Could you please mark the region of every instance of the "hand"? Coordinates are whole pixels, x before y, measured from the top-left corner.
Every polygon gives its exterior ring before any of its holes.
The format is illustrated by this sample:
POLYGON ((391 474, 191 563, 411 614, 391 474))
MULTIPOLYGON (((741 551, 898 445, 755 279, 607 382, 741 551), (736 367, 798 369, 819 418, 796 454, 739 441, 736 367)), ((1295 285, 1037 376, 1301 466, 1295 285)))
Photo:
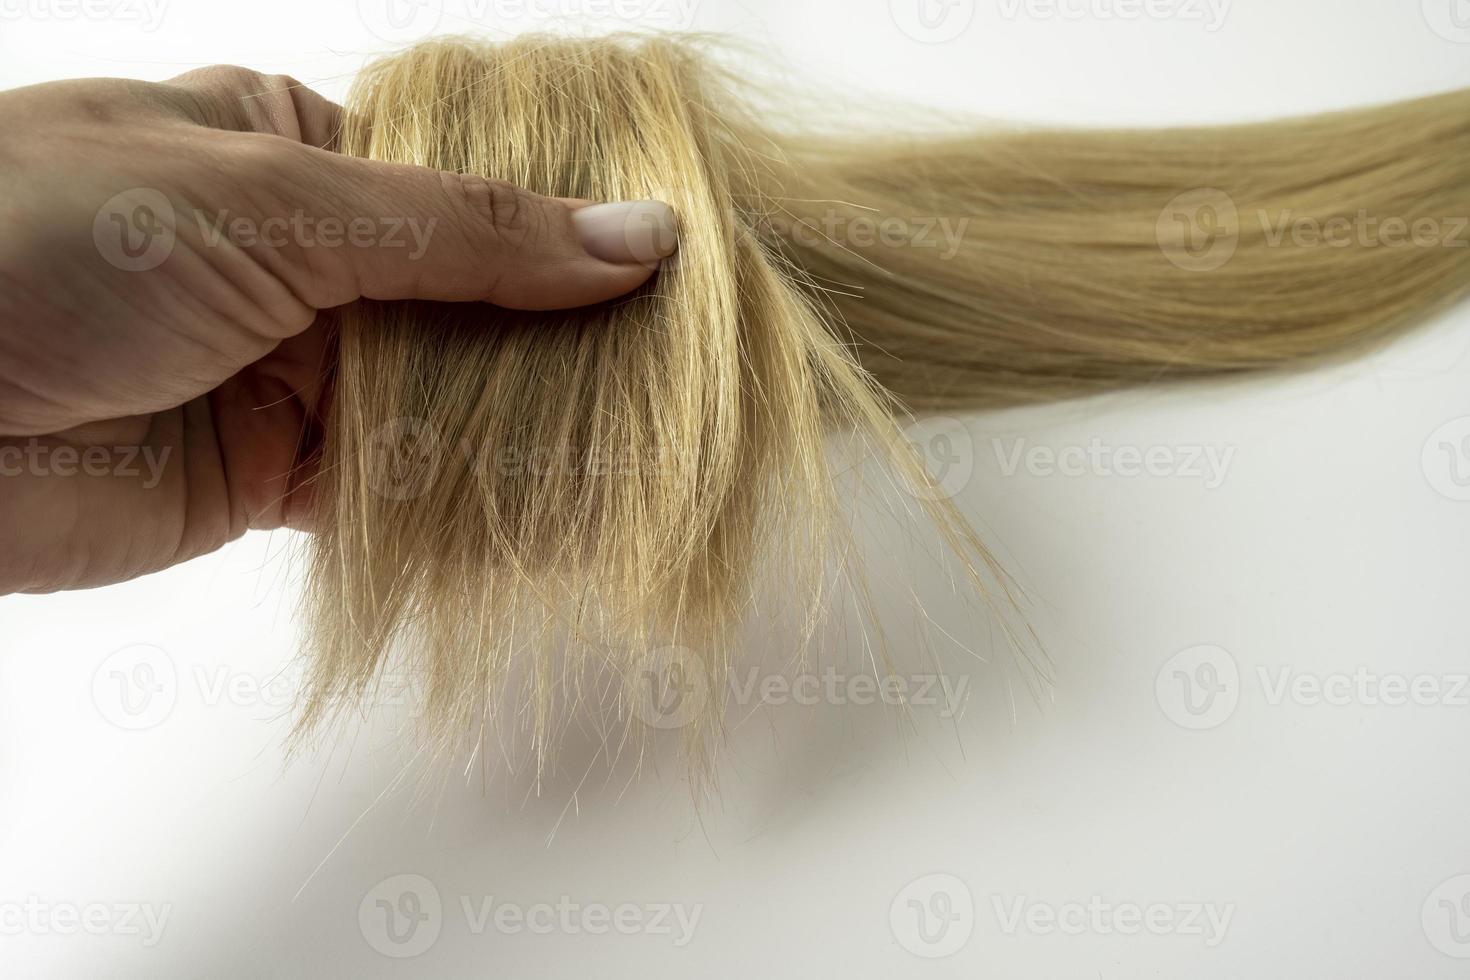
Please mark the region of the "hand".
POLYGON ((41 592, 114 583, 209 552, 251 528, 302 527, 309 519, 310 462, 331 351, 317 312, 361 298, 488 302, 520 309, 568 308, 611 299, 641 285, 672 246, 672 214, 656 202, 585 207, 586 202, 546 198, 497 181, 351 158, 330 152, 341 109, 290 79, 233 68, 209 68, 160 84, 113 80, 74 80, 0 94, 0 267, 0 592, 41 592), (627 237, 619 229, 642 225, 651 211, 664 234, 627 237))

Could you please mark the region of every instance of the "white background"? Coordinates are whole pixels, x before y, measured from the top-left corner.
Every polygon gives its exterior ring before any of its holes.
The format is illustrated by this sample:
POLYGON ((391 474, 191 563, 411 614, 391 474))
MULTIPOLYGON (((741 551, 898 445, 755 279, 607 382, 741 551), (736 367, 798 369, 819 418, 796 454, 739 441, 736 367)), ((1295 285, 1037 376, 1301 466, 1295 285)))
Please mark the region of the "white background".
MULTIPOLYGON (((457 778, 423 797, 400 779, 408 753, 372 732, 282 771, 294 638, 289 535, 253 535, 220 553, 134 583, 77 594, 0 599, 0 973, 7 977, 920 977, 1067 978, 1462 977, 1470 962, 1470 736, 1469 644, 1470 490, 1469 318, 1462 309, 1375 356, 1311 375, 965 419, 959 504, 984 526, 1036 601, 1029 614, 1054 663, 1054 693, 1032 700, 984 625, 933 572, 901 571, 936 621, 991 661, 985 667, 938 643, 945 668, 974 682, 958 722, 919 707, 911 728, 882 704, 771 705, 739 716, 714 802, 696 811, 676 766, 632 776, 575 744, 537 797, 524 777, 457 778), (1004 465, 1014 448, 1089 446, 1176 448, 1179 470, 1164 476, 1070 475, 1004 465), (1349 688, 1345 704, 1276 692, 1282 678, 1326 679, 1359 671, 1438 687, 1437 704, 1393 704, 1349 688), (593 934, 597 911, 673 904, 698 921, 687 938, 672 919, 630 934, 593 934), (573 909, 547 932, 496 926, 494 908, 529 911, 539 902, 573 909), (1182 446, 1232 453, 1219 485, 1183 466, 1182 446), (1147 910, 1163 935, 1110 915, 1069 917, 1086 905, 1147 910), (1206 713, 1190 714, 1181 677, 1223 685, 1206 713), (152 679, 127 705, 119 683, 152 679)), ((410 27, 500 36, 607 10, 604 26, 686 27, 745 36, 791 65, 790 83, 834 108, 908 102, 1002 118, 1081 124, 1228 121, 1354 105, 1470 85, 1470 8, 1454 0, 1252 0, 1184 2, 956 0, 926 33, 910 0, 549 0, 479 4, 450 0, 440 16, 422 5, 410 27)), ((389 49, 381 2, 161 0, 156 22, 139 5, 109 0, 85 16, 59 0, 0 0, 0 87, 92 74, 157 79, 212 62, 290 73, 338 98, 364 58, 389 49)), ((881 568, 911 535, 877 520, 866 548, 881 568)), ((833 628, 823 660, 861 673, 853 631, 833 628)), ((889 633, 911 637, 914 615, 895 602, 889 633)))

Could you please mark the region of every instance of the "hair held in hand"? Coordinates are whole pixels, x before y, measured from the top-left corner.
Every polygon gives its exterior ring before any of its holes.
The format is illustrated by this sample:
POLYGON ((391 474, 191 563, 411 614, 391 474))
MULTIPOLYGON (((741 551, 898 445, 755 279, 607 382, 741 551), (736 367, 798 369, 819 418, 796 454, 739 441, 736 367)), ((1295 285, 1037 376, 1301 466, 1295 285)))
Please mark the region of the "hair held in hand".
MULTIPOLYGON (((526 732, 541 763, 559 736, 557 703, 597 701, 614 727, 636 740, 649 678, 696 677, 720 691, 740 624, 755 612, 758 580, 775 577, 796 616, 793 652, 813 634, 830 601, 832 556, 845 554, 844 470, 829 449, 835 437, 882 461, 918 517, 936 524, 965 585, 1010 623, 1014 599, 1005 574, 909 449, 901 426, 911 412, 958 411, 1069 398, 1154 383, 1299 365, 1381 341, 1459 297, 1470 283, 1470 248, 1421 237, 1470 213, 1470 92, 1284 122, 1195 129, 842 134, 764 123, 737 80, 685 39, 656 37, 573 39, 531 36, 502 44, 432 41, 371 65, 354 87, 339 148, 349 154, 501 179, 546 195, 595 201, 666 200, 679 216, 679 249, 637 293, 602 306, 559 312, 517 313, 482 304, 359 302, 338 311, 338 355, 315 498, 319 513, 307 577, 308 675, 299 735, 364 699, 390 659, 410 672, 422 698, 422 732, 433 751, 451 751, 497 730, 526 732), (943 248, 832 233, 833 228, 938 223, 961 233, 943 248), (1404 236, 1361 234, 1362 214, 1403 222, 1404 236), (1323 233, 1304 240, 1302 220, 1323 233)), ((693 763, 704 766, 722 727, 719 697, 708 697, 680 724, 693 763)))

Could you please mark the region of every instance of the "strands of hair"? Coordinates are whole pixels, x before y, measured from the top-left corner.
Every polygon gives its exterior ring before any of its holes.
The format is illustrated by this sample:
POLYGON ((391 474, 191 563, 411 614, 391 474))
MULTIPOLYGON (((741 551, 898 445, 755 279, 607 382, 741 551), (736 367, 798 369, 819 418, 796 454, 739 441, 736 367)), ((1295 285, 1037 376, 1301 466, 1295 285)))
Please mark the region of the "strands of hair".
MULTIPOLYGON (((1364 212, 1407 223, 1470 214, 1470 92, 1284 123, 1163 131, 1030 132, 857 139, 777 131, 756 121, 737 87, 690 43, 671 37, 531 38, 501 44, 431 41, 375 64, 357 81, 339 143, 342 152, 507 180, 546 195, 604 201, 656 198, 671 203, 681 220, 679 253, 637 294, 597 308, 529 315, 481 305, 362 302, 340 310, 333 398, 315 497, 321 510, 308 575, 309 669, 297 740, 369 692, 390 656, 399 656, 422 689, 426 745, 447 754, 507 728, 528 731, 539 771, 557 742, 556 702, 603 696, 586 678, 613 676, 613 738, 638 738, 635 704, 692 675, 721 691, 736 630, 751 610, 758 576, 775 573, 802 614, 792 649, 800 649, 822 620, 831 592, 824 566, 846 533, 829 436, 845 433, 881 460, 937 527, 969 587, 987 602, 1034 679, 1045 682, 1045 666, 1015 615, 1016 593, 1004 572, 911 453, 898 424, 908 410, 961 410, 1065 398, 1157 382, 1295 365, 1384 339, 1460 296, 1470 284, 1470 249, 1354 240, 1332 246, 1276 237, 1281 221, 1327 223, 1364 212), (824 222, 925 216, 963 230, 951 248, 917 248, 823 236, 824 222), (682 670, 646 670, 652 652, 682 670)), ((682 724, 693 773, 708 778, 721 726, 717 697, 682 724)))

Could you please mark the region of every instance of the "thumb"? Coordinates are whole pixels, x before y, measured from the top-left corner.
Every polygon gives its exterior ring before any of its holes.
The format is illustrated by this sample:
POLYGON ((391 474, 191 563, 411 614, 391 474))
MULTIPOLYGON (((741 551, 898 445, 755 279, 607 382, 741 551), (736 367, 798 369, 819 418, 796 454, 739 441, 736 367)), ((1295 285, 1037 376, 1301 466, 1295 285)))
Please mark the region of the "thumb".
POLYGON ((612 299, 641 286, 676 248, 677 232, 673 209, 659 201, 640 201, 600 204, 543 196, 503 181, 356 158, 283 140, 286 160, 270 178, 270 195, 292 213, 334 219, 347 231, 340 248, 295 250, 276 271, 287 278, 298 296, 320 309, 362 298, 385 300, 486 301, 509 308, 531 310, 571 308, 612 299))

